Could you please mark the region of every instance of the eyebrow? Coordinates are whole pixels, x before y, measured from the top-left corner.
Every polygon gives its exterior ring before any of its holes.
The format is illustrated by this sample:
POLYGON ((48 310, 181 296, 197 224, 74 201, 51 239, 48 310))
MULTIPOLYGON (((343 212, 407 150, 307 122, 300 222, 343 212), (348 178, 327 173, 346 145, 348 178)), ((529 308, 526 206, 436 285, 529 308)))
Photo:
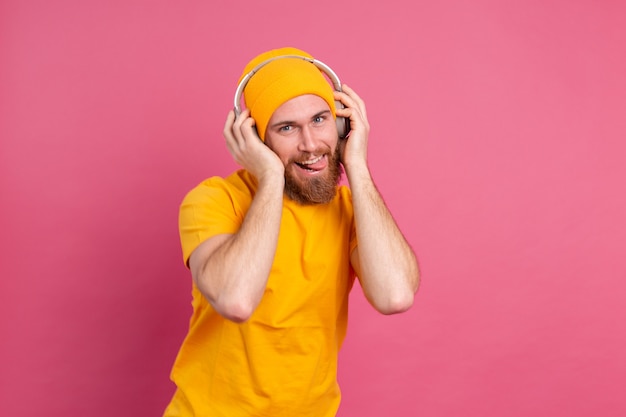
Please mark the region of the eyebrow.
MULTIPOLYGON (((287 120, 283 120, 285 121, 280 121, 270 125, 270 128, 274 128, 276 127, 290 125, 295 124, 295 121, 287 120)), ((323 110, 319 112, 313 115, 312 115, 310 119, 312 120, 323 115, 330 114, 330 110, 323 110)))

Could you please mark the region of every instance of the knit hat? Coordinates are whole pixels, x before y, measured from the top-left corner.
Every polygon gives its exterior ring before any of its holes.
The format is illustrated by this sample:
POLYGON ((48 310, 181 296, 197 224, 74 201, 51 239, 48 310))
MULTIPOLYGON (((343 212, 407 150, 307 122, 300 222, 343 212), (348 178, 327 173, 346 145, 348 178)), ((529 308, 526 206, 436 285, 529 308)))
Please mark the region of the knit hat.
MULTIPOLYGON (((256 123, 256 128, 260 138, 264 140, 268 122, 275 110, 287 101, 300 95, 311 94, 317 95, 327 102, 334 117, 335 117, 335 104, 332 87, 324 76, 322 71, 313 64, 300 58, 281 58, 270 62, 261 67, 249 80, 245 87, 243 95, 245 103, 256 123)), ((291 47, 286 47, 265 52, 259 55, 249 62, 245 68, 239 82, 258 65, 269 59, 285 55, 294 55, 312 58, 307 52, 291 47)))

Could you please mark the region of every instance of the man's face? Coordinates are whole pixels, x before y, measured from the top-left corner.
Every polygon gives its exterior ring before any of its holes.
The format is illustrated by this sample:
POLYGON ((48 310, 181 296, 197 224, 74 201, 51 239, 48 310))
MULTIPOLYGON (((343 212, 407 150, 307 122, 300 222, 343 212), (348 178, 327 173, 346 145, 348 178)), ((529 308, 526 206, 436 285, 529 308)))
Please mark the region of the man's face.
POLYGON ((330 202, 336 193, 337 185, 342 173, 340 162, 336 124, 328 105, 320 96, 308 94, 296 97, 286 102, 276 109, 269 121, 265 136, 265 143, 279 156, 285 167, 285 191, 288 197, 302 204, 317 204, 330 202))

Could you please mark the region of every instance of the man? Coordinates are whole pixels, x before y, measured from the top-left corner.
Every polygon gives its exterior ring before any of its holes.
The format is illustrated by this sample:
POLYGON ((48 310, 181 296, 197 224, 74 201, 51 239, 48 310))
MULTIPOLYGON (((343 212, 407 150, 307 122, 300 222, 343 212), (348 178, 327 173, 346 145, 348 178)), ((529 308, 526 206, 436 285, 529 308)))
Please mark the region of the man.
POLYGON ((164 416, 335 416, 341 394, 337 382, 337 356, 346 332, 349 293, 356 275, 372 307, 384 314, 402 313, 411 306, 420 279, 415 255, 396 225, 373 182, 367 164, 368 123, 364 101, 345 84, 342 92, 333 90, 320 69, 309 61, 284 56, 311 56, 296 48, 283 48, 260 54, 247 65, 241 78, 254 71, 244 87, 245 111, 228 113, 223 133, 229 150, 242 169, 225 178, 209 178, 185 196, 180 213, 180 230, 184 259, 193 277, 193 312, 189 331, 176 360, 171 376, 178 388, 164 416), (348 119, 351 131, 346 139, 339 139, 336 118, 348 119), (350 186, 338 187, 343 167, 350 186))

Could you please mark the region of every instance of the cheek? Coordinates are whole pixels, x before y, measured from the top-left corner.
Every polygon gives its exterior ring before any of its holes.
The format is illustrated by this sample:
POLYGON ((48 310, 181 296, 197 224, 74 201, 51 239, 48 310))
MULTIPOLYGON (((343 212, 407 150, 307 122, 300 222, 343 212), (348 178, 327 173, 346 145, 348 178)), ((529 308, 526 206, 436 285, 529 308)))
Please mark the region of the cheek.
POLYGON ((266 134, 266 138, 265 142, 266 146, 270 149, 282 159, 283 159, 283 154, 287 153, 286 149, 287 145, 285 141, 281 141, 280 138, 276 138, 266 134))
POLYGON ((285 165, 293 158, 297 155, 297 149, 293 149, 293 146, 289 146, 286 144, 279 144, 278 146, 270 147, 270 148, 279 158, 285 165))
POLYGON ((335 121, 333 118, 332 122, 325 126, 324 131, 324 137, 327 138, 325 142, 333 149, 337 146, 338 142, 338 133, 335 121))
POLYGON ((328 147, 331 151, 333 153, 335 152, 339 145, 338 137, 337 136, 336 129, 334 133, 335 136, 332 136, 332 138, 326 141, 326 143, 328 147))

